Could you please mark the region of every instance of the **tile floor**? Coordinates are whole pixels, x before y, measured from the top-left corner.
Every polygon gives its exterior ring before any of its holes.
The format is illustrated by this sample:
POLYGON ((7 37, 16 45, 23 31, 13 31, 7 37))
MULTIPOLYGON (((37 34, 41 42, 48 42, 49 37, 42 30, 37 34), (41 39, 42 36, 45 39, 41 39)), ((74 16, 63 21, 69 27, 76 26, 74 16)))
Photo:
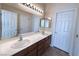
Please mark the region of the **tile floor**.
POLYGON ((69 56, 69 54, 55 47, 49 47, 46 51, 42 56, 69 56))

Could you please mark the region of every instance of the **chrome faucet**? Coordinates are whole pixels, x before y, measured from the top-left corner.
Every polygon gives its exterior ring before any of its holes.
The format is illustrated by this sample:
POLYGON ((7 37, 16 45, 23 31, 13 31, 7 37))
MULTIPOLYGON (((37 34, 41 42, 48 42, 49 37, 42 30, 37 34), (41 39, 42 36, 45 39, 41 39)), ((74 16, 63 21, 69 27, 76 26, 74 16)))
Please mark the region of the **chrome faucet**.
POLYGON ((42 33, 44 36, 45 32, 45 29, 42 29, 42 33))
POLYGON ((19 37, 20 37, 19 41, 22 41, 23 39, 23 37, 20 33, 19 37))

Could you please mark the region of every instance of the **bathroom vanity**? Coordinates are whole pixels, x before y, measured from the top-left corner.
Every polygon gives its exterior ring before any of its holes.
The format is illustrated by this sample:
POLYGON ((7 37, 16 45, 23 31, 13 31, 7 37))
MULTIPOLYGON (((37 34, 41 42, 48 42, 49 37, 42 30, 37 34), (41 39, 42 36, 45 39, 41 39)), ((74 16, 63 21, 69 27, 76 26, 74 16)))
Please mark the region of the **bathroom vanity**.
POLYGON ((39 56, 43 54, 47 49, 50 45, 51 41, 51 35, 48 36, 41 40, 28 47, 24 49, 19 52, 18 52, 12 56, 39 56))
POLYGON ((40 56, 47 50, 50 45, 51 41, 51 33, 43 34, 39 32, 35 33, 33 33, 26 35, 25 33, 22 41, 19 41, 19 37, 17 37, 10 39, 10 42, 9 40, 6 42, 1 43, 1 40, 0 43, 0 56, 40 56))

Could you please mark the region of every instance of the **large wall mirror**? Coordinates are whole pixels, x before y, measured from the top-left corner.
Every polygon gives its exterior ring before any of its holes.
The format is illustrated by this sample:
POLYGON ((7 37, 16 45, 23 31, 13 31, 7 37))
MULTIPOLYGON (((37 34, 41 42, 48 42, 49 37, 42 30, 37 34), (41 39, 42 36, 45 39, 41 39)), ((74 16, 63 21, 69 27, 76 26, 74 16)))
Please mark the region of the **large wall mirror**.
POLYGON ((11 11, 7 10, 0 10, 0 40, 4 40, 12 38, 18 36, 20 34, 29 33, 27 32, 32 32, 32 22, 31 15, 27 14, 24 14, 23 12, 23 14, 11 11))

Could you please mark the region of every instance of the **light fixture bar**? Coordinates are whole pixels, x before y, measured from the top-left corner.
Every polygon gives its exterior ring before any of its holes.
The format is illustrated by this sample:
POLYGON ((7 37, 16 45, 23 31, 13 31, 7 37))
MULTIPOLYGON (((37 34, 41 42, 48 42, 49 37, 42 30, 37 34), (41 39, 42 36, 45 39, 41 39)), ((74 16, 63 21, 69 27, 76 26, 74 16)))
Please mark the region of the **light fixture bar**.
POLYGON ((22 3, 22 5, 26 6, 40 13, 43 13, 43 10, 37 7, 30 3, 22 3))

